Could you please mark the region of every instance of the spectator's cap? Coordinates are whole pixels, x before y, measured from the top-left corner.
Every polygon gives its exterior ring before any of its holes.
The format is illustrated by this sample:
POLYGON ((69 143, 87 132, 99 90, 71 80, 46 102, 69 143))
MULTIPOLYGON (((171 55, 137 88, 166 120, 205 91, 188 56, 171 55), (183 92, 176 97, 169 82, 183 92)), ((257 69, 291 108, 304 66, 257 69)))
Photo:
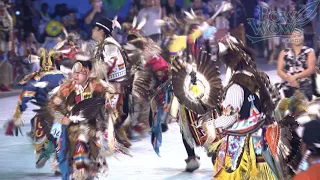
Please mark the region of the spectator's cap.
POLYGON ((320 149, 320 132, 319 134, 320 126, 320 120, 313 120, 309 122, 300 127, 297 128, 296 131, 299 137, 303 139, 302 140, 305 144, 306 142, 307 147, 313 147, 319 149, 320 149))
POLYGON ((113 23, 110 19, 104 18, 101 19, 94 24, 94 28, 95 26, 99 27, 104 30, 105 34, 108 35, 106 34, 111 34, 113 30, 113 23))

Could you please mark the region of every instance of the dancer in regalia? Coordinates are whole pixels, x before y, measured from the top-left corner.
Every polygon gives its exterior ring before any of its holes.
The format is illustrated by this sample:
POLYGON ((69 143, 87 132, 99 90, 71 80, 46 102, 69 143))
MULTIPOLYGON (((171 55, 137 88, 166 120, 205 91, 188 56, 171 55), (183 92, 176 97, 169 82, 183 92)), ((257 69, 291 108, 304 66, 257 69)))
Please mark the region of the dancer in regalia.
POLYGON ((214 179, 275 179, 279 178, 278 170, 281 171, 284 169, 277 169, 275 164, 265 157, 273 157, 266 155, 268 148, 273 147, 269 140, 272 136, 270 129, 266 126, 273 124, 273 114, 276 103, 280 98, 280 94, 270 83, 268 76, 257 68, 251 54, 238 39, 228 35, 222 38, 219 42, 219 50, 218 57, 226 66, 232 72, 231 77, 227 77, 228 84, 224 91, 223 100, 221 106, 221 116, 212 121, 209 128, 216 133, 216 141, 210 150, 214 149, 215 155, 213 158, 214 168, 214 179))
POLYGON ((9 85, 13 83, 14 78, 13 77, 13 68, 9 61, 10 53, 15 50, 12 48, 14 47, 13 26, 13 22, 12 17, 9 13, 7 8, 7 4, 3 1, 0 1, 0 13, 1 11, 0 20, 0 55, 1 59, 0 64, 0 69, 1 73, 0 78, 0 92, 3 91, 10 91, 9 85))
POLYGON ((127 78, 128 78, 126 65, 127 57, 124 52, 121 46, 112 36, 113 30, 117 23, 116 18, 113 21, 103 17, 100 21, 96 22, 93 30, 92 37, 98 44, 95 50, 93 69, 96 72, 101 72, 96 76, 107 81, 111 83, 116 89, 116 94, 110 94, 110 99, 113 99, 112 106, 116 108, 118 112, 114 119, 116 131, 116 135, 119 141, 127 147, 131 146, 130 140, 128 138, 123 124, 127 117, 129 112, 128 105, 128 89, 127 78))
MULTIPOLYGON (((191 13, 185 12, 187 17, 184 22, 185 22, 187 26, 185 26, 187 35, 181 35, 177 36, 173 34, 170 38, 167 39, 161 44, 166 47, 167 52, 168 51, 171 63, 174 63, 176 57, 184 57, 186 60, 190 54, 198 53, 199 49, 196 44, 196 41, 200 36, 209 34, 214 37, 215 29, 213 26, 210 26, 216 16, 222 12, 228 11, 231 7, 229 3, 223 2, 218 11, 210 18, 204 21, 203 19, 195 15, 193 11, 191 13), (188 51, 184 50, 188 49, 188 51)), ((203 144, 198 135, 199 129, 195 128, 194 125, 199 119, 201 114, 199 114, 183 104, 183 99, 187 98, 181 95, 180 98, 177 98, 180 104, 179 111, 179 121, 184 145, 188 154, 188 158, 185 160, 187 164, 186 171, 192 172, 200 167, 200 157, 195 154, 194 148, 197 146, 202 146, 203 144)), ((175 96, 177 96, 176 94, 179 90, 174 91, 175 96)), ((215 71, 215 67, 213 67, 212 71, 215 71)), ((161 24, 167 24, 165 23, 158 23, 161 24)), ((181 79, 182 83, 184 81, 181 79)))
MULTIPOLYGON (((27 108, 27 103, 34 99, 36 104, 46 104, 48 97, 47 97, 50 91, 59 86, 59 85, 65 77, 63 73, 56 69, 55 62, 53 58, 53 53, 51 50, 47 58, 46 49, 40 49, 41 55, 40 59, 41 69, 26 76, 19 84, 24 85, 23 89, 19 96, 17 105, 14 111, 12 120, 9 122, 8 127, 6 133, 8 135, 13 135, 13 129, 14 127, 18 128, 24 123, 21 117, 23 113, 27 108)), ((40 119, 37 113, 33 119, 32 117, 31 124, 32 128, 30 134, 34 141, 34 145, 36 153, 38 157, 36 164, 36 168, 42 168, 50 157, 54 150, 54 143, 50 136, 50 132, 51 126, 40 119)), ((53 166, 55 172, 58 172, 57 166, 53 166)), ((16 135, 18 135, 18 129, 16 129, 16 135)))
MULTIPOLYGON (((105 116, 107 112, 110 118, 114 112, 110 107, 110 99, 105 99, 109 93, 115 93, 114 88, 98 78, 91 75, 92 63, 89 58, 84 60, 82 55, 81 60, 77 60, 72 69, 72 79, 65 82, 61 85, 57 93, 50 99, 49 103, 42 112, 50 112, 48 113, 42 113, 42 117, 46 115, 49 122, 53 124, 53 129, 51 132, 54 137, 58 139, 57 144, 57 158, 62 175, 63 180, 69 179, 70 175, 72 179, 79 180, 84 180, 88 178, 105 178, 108 173, 108 166, 106 160, 107 155, 112 154, 114 149, 113 128, 113 122, 106 123, 105 116), (106 133, 111 143, 106 147, 104 143, 106 133), (109 129, 108 125, 112 126, 109 129)), ((77 57, 75 59, 81 59, 77 57)))
MULTIPOLYGON (((168 129, 167 123, 169 107, 172 97, 171 87, 169 81, 169 64, 160 56, 161 49, 151 39, 141 36, 140 31, 146 21, 144 17, 138 25, 136 16, 131 24, 125 24, 128 31, 127 42, 126 46, 130 52, 128 54, 131 62, 137 62, 131 69, 131 73, 133 77, 132 93, 134 102, 139 104, 143 107, 146 107, 145 104, 153 106, 151 112, 150 125, 152 128, 151 141, 156 153, 159 154, 159 148, 162 142, 162 133, 168 129)), ((146 130, 146 126, 148 117, 148 110, 139 112, 137 125, 146 130), (142 115, 144 119, 140 118, 142 115)))

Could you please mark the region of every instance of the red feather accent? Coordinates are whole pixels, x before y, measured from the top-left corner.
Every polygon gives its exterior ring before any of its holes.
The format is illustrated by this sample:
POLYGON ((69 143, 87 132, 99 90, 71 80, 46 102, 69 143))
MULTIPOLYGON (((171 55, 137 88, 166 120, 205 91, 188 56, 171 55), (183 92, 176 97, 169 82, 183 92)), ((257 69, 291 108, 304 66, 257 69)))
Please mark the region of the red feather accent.
POLYGON ((8 136, 13 136, 14 122, 12 121, 10 121, 6 130, 5 135, 8 136))
POLYGON ((113 71, 116 64, 117 58, 115 58, 110 68, 109 67, 108 76, 110 76, 110 75, 113 71))

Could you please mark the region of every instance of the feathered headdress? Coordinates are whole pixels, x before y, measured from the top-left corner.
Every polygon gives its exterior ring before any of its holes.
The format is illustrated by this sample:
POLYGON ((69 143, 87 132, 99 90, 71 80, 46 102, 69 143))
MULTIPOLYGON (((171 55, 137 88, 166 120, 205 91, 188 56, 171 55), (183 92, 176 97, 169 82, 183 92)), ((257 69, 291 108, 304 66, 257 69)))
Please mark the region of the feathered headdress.
MULTIPOLYGON (((154 42, 149 38, 147 38, 143 37, 140 33, 141 28, 145 25, 145 24, 147 20, 145 15, 139 23, 138 24, 137 17, 134 17, 132 24, 126 23, 123 24, 124 27, 127 31, 127 45, 133 44, 136 48, 142 48, 142 47, 139 47, 139 43, 143 46, 143 49, 142 54, 144 57, 144 59, 148 59, 151 56, 155 55, 160 54, 161 50, 161 48, 154 42)), ((133 46, 129 46, 131 47, 131 52, 133 46)))
POLYGON ((123 26, 126 30, 128 35, 126 36, 135 36, 136 38, 128 42, 129 43, 133 43, 139 41, 146 41, 146 40, 140 33, 140 31, 147 21, 146 17, 144 16, 138 24, 138 22, 137 17, 134 17, 132 24, 128 23, 123 23, 123 26))
POLYGON ((53 57, 54 53, 54 51, 53 50, 49 51, 48 55, 46 49, 42 48, 39 49, 40 55, 40 64, 41 66, 44 71, 48 71, 56 67, 55 66, 55 65, 53 57))
POLYGON ((36 72, 34 72, 24 77, 19 83, 22 85, 26 84, 30 79, 34 78, 38 79, 41 71, 49 71, 56 68, 56 66, 54 56, 55 54, 53 50, 49 51, 49 53, 47 53, 46 49, 42 48, 40 48, 38 52, 41 55, 39 56, 30 54, 28 57, 29 62, 38 62, 40 61, 41 70, 36 72))
POLYGON ((218 43, 218 59, 227 65, 232 71, 241 70, 246 70, 252 73, 259 88, 260 96, 262 104, 262 111, 266 114, 268 119, 271 119, 274 108, 275 109, 277 102, 281 99, 279 91, 272 85, 269 78, 267 74, 258 69, 255 63, 252 55, 248 49, 243 45, 241 41, 234 37, 229 35, 227 35, 220 39, 218 43))

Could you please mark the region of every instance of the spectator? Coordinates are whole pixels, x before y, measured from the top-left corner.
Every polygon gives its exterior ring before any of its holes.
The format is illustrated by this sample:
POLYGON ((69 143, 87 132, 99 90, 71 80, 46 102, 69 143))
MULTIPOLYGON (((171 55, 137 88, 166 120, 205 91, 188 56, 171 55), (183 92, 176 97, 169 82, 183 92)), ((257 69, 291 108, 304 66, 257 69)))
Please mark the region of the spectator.
POLYGON ((40 15, 40 19, 41 18, 40 20, 39 33, 41 37, 45 31, 45 28, 49 21, 51 21, 51 17, 48 12, 49 6, 47 3, 43 3, 41 6, 41 10, 39 11, 40 15))
POLYGON ((25 33, 30 32, 36 34, 37 30, 36 29, 33 25, 34 25, 33 21, 33 17, 36 16, 36 13, 33 7, 33 2, 32 4, 31 0, 24 0, 22 5, 23 11, 22 10, 23 25, 23 29, 25 33))
POLYGON ((29 32, 30 33, 26 33, 24 37, 18 52, 19 55, 25 63, 30 63, 30 68, 29 66, 30 72, 34 72, 40 69, 40 65, 39 62, 32 62, 34 63, 29 62, 28 56, 31 55, 37 55, 37 52, 39 48, 39 45, 33 33, 29 32))
POLYGON ((206 3, 201 0, 193 0, 192 3, 191 7, 197 16, 201 16, 205 17, 205 19, 209 18, 209 14, 206 3))
POLYGON ((282 79, 284 81, 283 86, 285 97, 292 97, 296 90, 300 90, 309 100, 312 100, 313 95, 313 91, 311 75, 314 73, 315 67, 315 53, 313 49, 304 45, 304 35, 302 30, 296 29, 292 34, 290 40, 292 47, 281 51, 278 60, 278 74, 282 79))
POLYGON ((161 27, 154 25, 154 21, 160 19, 161 19, 161 9, 160 0, 146 0, 145 5, 145 7, 139 11, 138 16, 138 21, 142 21, 140 20, 144 17, 148 18, 146 23, 142 28, 142 33, 141 33, 143 36, 151 38, 153 41, 157 42, 161 37, 161 27))
POLYGON ((75 11, 70 11, 69 14, 69 21, 70 19, 68 30, 67 28, 68 32, 70 31, 74 31, 79 32, 80 30, 80 26, 79 21, 76 16, 75 11))
POLYGON ((102 5, 102 0, 90 0, 90 4, 92 5, 92 9, 87 12, 84 19, 85 21, 86 26, 87 24, 87 29, 88 37, 91 37, 92 35, 92 30, 95 23, 100 19, 104 17, 107 17, 107 12, 103 9, 102 5))
POLYGON ((181 7, 180 7, 176 4, 176 0, 169 0, 165 1, 167 2, 162 8, 162 17, 167 16, 174 15, 178 17, 180 16, 182 11, 181 12, 181 7))
POLYGON ((80 32, 80 25, 77 18, 75 14, 75 11, 73 10, 69 10, 69 12, 67 12, 62 16, 62 20, 61 22, 65 28, 66 28, 67 32, 76 31, 76 32, 80 32))
MULTIPOLYGON (((313 20, 313 26, 315 34, 315 41, 317 41, 320 36, 320 6, 318 6, 317 9, 317 13, 313 20)), ((315 43, 315 48, 319 53, 320 48, 319 50, 320 46, 316 46, 319 44, 315 43)))

